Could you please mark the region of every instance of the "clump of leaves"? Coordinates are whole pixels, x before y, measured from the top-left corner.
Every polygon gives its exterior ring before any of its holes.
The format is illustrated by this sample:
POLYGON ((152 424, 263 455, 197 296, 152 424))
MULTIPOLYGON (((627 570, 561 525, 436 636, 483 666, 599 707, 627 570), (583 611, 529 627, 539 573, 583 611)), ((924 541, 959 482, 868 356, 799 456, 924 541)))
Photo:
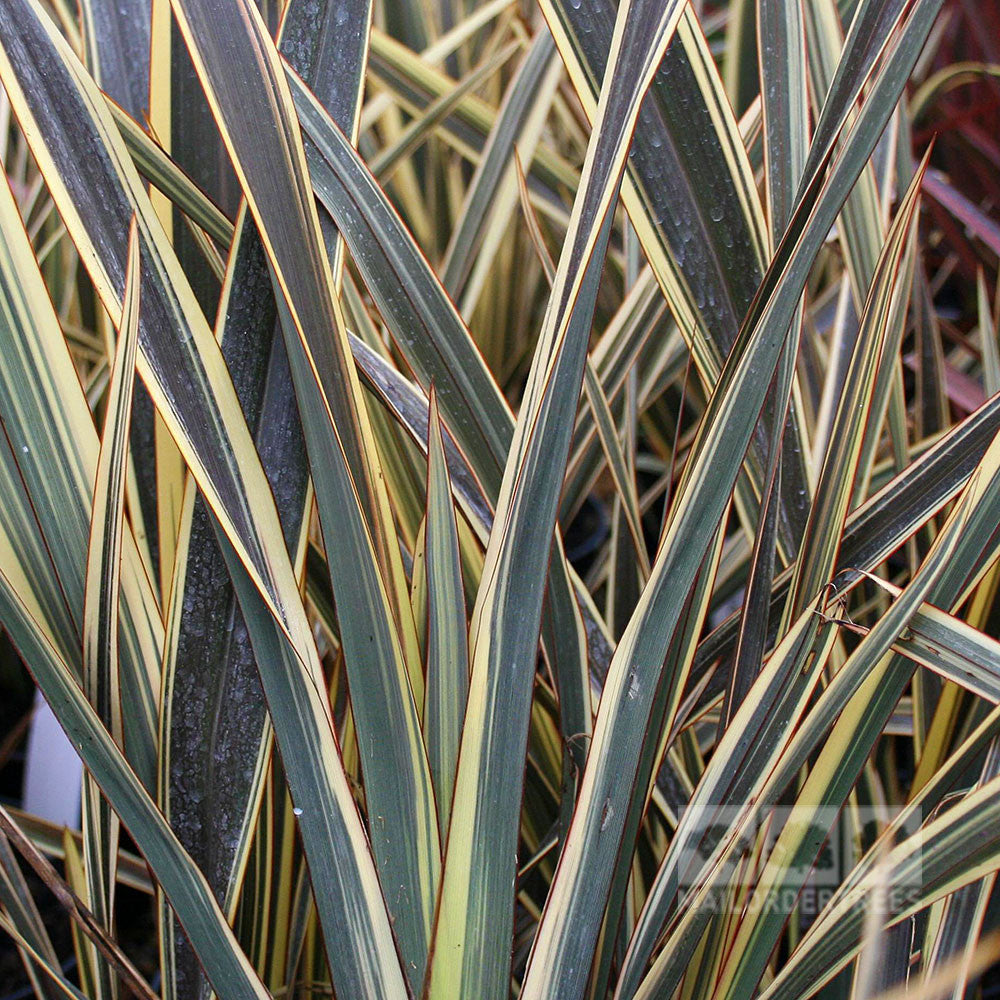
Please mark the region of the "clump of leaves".
MULTIPOLYGON (((1000 377, 989 204, 974 205, 912 136, 954 81, 939 64, 958 11, 939 0, 739 1, 705 10, 679 0, 545 0, 532 4, 319 0, 6 0, 0 9, 5 184, 0 186, 0 622, 85 764, 80 836, 15 811, 0 811, 0 924, 16 944, 36 995, 200 997, 654 998, 725 1000, 964 995, 995 953, 994 876, 1000 865, 1000 645, 994 639, 1000 499, 1000 377), (70 982, 15 854, 51 886, 73 923, 78 977, 70 982), (136 969, 123 929, 123 886, 150 894, 158 925, 158 969, 136 969), (920 216, 923 186, 965 229, 953 253, 954 224, 920 216), (939 313, 938 292, 958 280, 960 313, 939 313)), ((953 72, 990 80, 986 62, 953 72)))

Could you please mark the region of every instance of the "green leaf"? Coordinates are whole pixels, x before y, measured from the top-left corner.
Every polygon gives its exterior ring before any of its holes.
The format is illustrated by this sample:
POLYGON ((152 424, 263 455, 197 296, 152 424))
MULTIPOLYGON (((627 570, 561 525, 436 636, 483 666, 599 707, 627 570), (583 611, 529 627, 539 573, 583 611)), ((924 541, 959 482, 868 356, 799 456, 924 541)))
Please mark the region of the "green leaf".
POLYGON ((437 798, 438 819, 442 835, 448 830, 462 724, 464 719, 469 680, 468 639, 456 520, 436 400, 432 390, 428 429, 428 472, 425 564, 427 583, 427 699, 424 724, 429 757, 437 798))
MULTIPOLYGON (((639 372, 649 372, 652 378, 643 378, 639 387, 637 406, 640 411, 657 397, 651 387, 657 375, 681 377, 687 356, 685 343, 676 325, 671 322, 665 303, 651 271, 645 268, 591 351, 591 360, 610 405, 616 405, 625 384, 627 372, 634 367, 639 372)), ((603 453, 590 407, 583 407, 578 415, 574 439, 574 449, 569 462, 560 510, 560 522, 567 525, 598 477, 603 453)))
MULTIPOLYGON (((7 434, 3 445, 3 511, 32 583, 38 618, 81 680, 86 558, 92 511, 93 484, 98 462, 99 439, 53 307, 43 282, 8 185, 0 185, 2 321, 3 362, 0 366, 0 416, 7 434), (14 518, 22 518, 20 527, 14 527, 14 518)), ((131 531, 126 531, 122 558, 121 686, 132 710, 124 720, 124 747, 131 763, 149 789, 155 783, 155 722, 159 667, 163 638, 161 616, 131 531)))
POLYGON ((472 625, 472 679, 446 854, 434 949, 427 986, 429 998, 464 996, 498 997, 507 991, 518 819, 510 803, 521 801, 525 748, 548 551, 582 378, 600 267, 606 249, 612 213, 641 99, 678 22, 682 7, 672 3, 658 9, 641 3, 620 6, 611 61, 564 248, 557 270, 506 468, 472 625))
MULTIPOLYGON (((229 571, 238 574, 243 615, 256 593, 272 620, 260 630, 276 629, 285 644, 258 660, 279 743, 296 766, 288 771, 293 794, 322 814, 322 822, 301 823, 337 982, 351 995, 398 993, 404 989, 387 914, 364 833, 336 745, 318 658, 270 493, 219 348, 185 280, 101 96, 33 0, 20 0, 0 10, 0 74, 22 121, 32 123, 33 150, 71 233, 81 250, 100 298, 112 316, 119 316, 124 264, 123 233, 133 213, 137 216, 142 261, 139 370, 197 482, 236 552, 229 571), (82 177, 73 166, 86 157, 94 176, 82 177)), ((262 606, 251 607, 259 620, 262 606)))
MULTIPOLYGON (((838 555, 836 573, 853 568, 871 572, 962 490, 1000 427, 1000 397, 994 397, 944 435, 865 503, 849 514, 838 555)), ((734 614, 714 630, 703 642, 697 653, 692 677, 699 680, 714 660, 732 650, 738 639, 739 615, 734 614)), ((768 636, 775 635, 792 574, 790 567, 775 582, 771 595, 768 636)))
MULTIPOLYGON (((646 97, 638 120, 622 197, 643 249, 690 350, 705 387, 714 387, 763 273, 767 255, 767 235, 760 203, 738 127, 696 16, 687 8, 646 97)), ((614 9, 608 1, 577 6, 565 0, 543 0, 542 7, 582 104, 591 118, 607 61, 614 9)), ((805 515, 805 479, 798 428, 792 422, 786 454, 787 475, 783 488, 780 524, 783 551, 793 554, 805 515)), ((762 490, 767 427, 773 418, 768 414, 748 457, 749 480, 741 481, 738 503, 743 517, 751 517, 762 490)))
POLYGON ((786 618, 797 616, 808 596, 815 593, 831 579, 845 520, 854 491, 854 485, 880 362, 893 317, 898 320, 899 303, 908 300, 911 273, 902 270, 905 259, 912 265, 913 255, 905 251, 914 238, 922 168, 917 173, 901 204, 877 264, 843 384, 826 454, 818 479, 789 594, 786 618))
MULTIPOLYGON (((140 264, 137 231, 133 220, 129 235, 129 254, 120 328, 108 391, 107 408, 96 477, 88 553, 84 614, 83 653, 83 690, 117 743, 122 741, 122 715, 118 635, 120 576, 127 460, 135 378, 135 365, 138 341, 140 264)), ((106 932, 112 932, 113 922, 119 823, 92 778, 86 776, 83 791, 84 866, 91 909, 106 932)), ((114 997, 118 993, 108 965, 98 961, 95 985, 100 998, 114 997)))
MULTIPOLYGON (((448 92, 454 85, 454 80, 396 39, 375 28, 371 36, 371 70, 373 77, 388 87, 394 97, 410 114, 420 114, 430 102, 448 92)), ((439 135, 474 163, 481 157, 488 137, 496 123, 497 111, 485 101, 473 95, 468 95, 442 124, 439 135)), ((579 177, 575 169, 545 144, 539 144, 530 168, 532 176, 537 175, 541 183, 555 192, 562 186, 575 190, 579 177)))
POLYGON ((588 359, 584 369, 584 388, 591 407, 597 432, 608 463, 609 468, 619 495, 643 581, 649 577, 649 564, 642 532, 638 498, 635 490, 634 474, 629 471, 628 464, 621 445, 608 402, 593 366, 588 359))
POLYGON ((396 343, 426 392, 433 382, 445 423, 483 483, 486 496, 496 497, 514 423, 509 408, 470 338, 468 330, 392 206, 347 140, 306 87, 293 73, 288 74, 296 109, 307 137, 306 153, 316 195, 332 215, 396 343))
POLYGON ((431 102, 422 114, 409 123, 392 144, 384 149, 370 164, 371 171, 381 184, 386 184, 399 164, 411 155, 428 136, 438 122, 447 116, 466 94, 478 88, 507 62, 517 49, 517 44, 513 43, 499 52, 494 54, 466 76, 448 93, 431 102))
POLYGON ((18 595, 24 584, 22 570, 6 535, 0 541, 0 616, 42 691, 85 764, 132 835, 157 878, 202 959, 206 972, 221 999, 256 997, 265 1000, 269 996, 243 954, 208 885, 180 844, 78 687, 66 662, 61 658, 18 595))
POLYGON ((852 893, 826 909, 779 975, 763 995, 770 1000, 794 996, 807 1000, 858 952, 867 904, 883 879, 901 891, 902 902, 894 904, 887 915, 889 924, 896 924, 937 900, 1000 868, 1000 826, 993 821, 995 811, 1000 810, 1000 778, 995 778, 969 792, 960 802, 918 830, 885 855, 885 871, 874 870, 852 886, 852 893))
POLYGON ((352 708, 357 729, 370 816, 368 829, 411 985, 420 981, 426 959, 440 859, 431 780, 419 722, 423 683, 407 588, 377 452, 347 345, 346 333, 324 247, 298 127, 279 57, 252 3, 237 4, 226 18, 200 0, 177 0, 174 8, 223 134, 274 271, 279 310, 309 454, 321 524, 329 540, 328 558, 352 690, 352 708), (266 120, 273 124, 264 134, 274 139, 262 142, 260 129, 266 120), (378 817, 394 816, 394 825, 380 825, 378 817))
POLYGON ((787 749, 797 721, 804 715, 832 649, 837 630, 817 612, 820 601, 815 601, 794 621, 762 668, 745 699, 738 706, 696 788, 647 895, 622 966, 618 989, 623 996, 635 993, 663 924, 675 907, 679 890, 696 885, 696 860, 713 859, 733 825, 741 821, 768 774, 787 749), (727 808, 735 810, 735 815, 726 815, 727 808))
MULTIPOLYGON (((234 914, 255 828, 272 742, 272 732, 251 643, 205 503, 189 481, 183 501, 168 617, 168 641, 164 664, 161 745, 161 803, 179 837, 202 868, 230 916, 234 914), (200 766, 205 753, 211 754, 213 768, 200 766), (204 671, 205 662, 219 664, 216 670, 204 671)), ((256 228, 243 204, 216 320, 222 351, 278 508, 286 548, 293 559, 301 550, 307 522, 308 464, 267 262, 256 228)), ((298 66, 331 101, 333 111, 353 130, 366 51, 367 2, 360 0, 355 42, 316 52, 315 15, 321 27, 334 17, 334 4, 324 3, 321 8, 296 0, 286 9, 279 44, 293 55, 298 66)), ((164 948, 163 971, 164 986, 178 996, 209 996, 210 988, 184 935, 173 933, 173 948, 164 948)), ((165 935, 173 932, 169 917, 161 926, 165 935)))
POLYGON ((632 779, 647 727, 664 655, 677 628, 681 608, 728 502, 811 264, 847 194, 871 152, 937 12, 936 0, 918 9, 889 69, 873 86, 818 197, 800 202, 801 224, 793 224, 774 257, 755 310, 751 312, 709 403, 660 544, 650 580, 615 652, 599 710, 577 810, 539 928, 526 984, 563 982, 569 968, 581 977, 589 967, 594 937, 632 793, 632 779))
MULTIPOLYGON (((905 590, 858 647, 822 694, 813 713, 818 724, 836 723, 798 794, 793 818, 783 828, 774 847, 773 862, 766 867, 756 891, 764 907, 740 927, 719 991, 727 997, 746 997, 755 988, 781 926, 782 916, 766 909, 772 894, 798 885, 803 862, 809 864, 828 833, 831 810, 844 802, 886 718, 912 672, 891 656, 883 659, 903 626, 922 601, 951 604, 970 588, 996 556, 997 544, 978 527, 995 516, 997 502, 992 490, 996 481, 998 448, 994 442, 923 563, 905 590)), ((811 724, 802 728, 796 739, 807 739, 811 724)))
MULTIPOLYGON (((513 429, 513 417, 460 316, 410 235, 351 145, 294 74, 288 74, 298 112, 308 139, 306 150, 316 194, 332 214, 399 349, 425 391, 433 383, 445 424, 478 480, 489 503, 495 506, 513 429)), ((564 738, 590 731, 589 696, 582 684, 585 668, 571 595, 578 585, 566 561, 559 538, 554 541, 550 563, 552 614, 546 614, 545 645, 565 693, 559 703, 566 708, 564 738)))
MULTIPOLYGON (((271 747, 271 727, 251 645, 205 503, 189 479, 182 500, 171 592, 167 605, 167 638, 163 666, 160 744, 160 805, 179 838, 198 863, 230 915, 235 907, 271 747), (211 753, 213 768, 201 767, 202 754, 211 753), (205 671, 205 662, 218 665, 214 671, 205 671)), ((276 311, 265 256, 255 229, 244 208, 241 214, 219 311, 222 351, 277 503, 287 550, 295 553, 304 521, 308 471, 282 338, 276 329, 276 311)), ((210 989, 183 935, 176 935, 174 950, 165 949, 164 980, 177 996, 200 990, 206 998, 210 989)))
MULTIPOLYGON (((670 948, 661 952, 634 995, 646 1000, 676 986, 711 914, 710 903, 719 875, 740 851, 743 840, 803 766, 835 720, 848 731, 842 736, 836 732, 821 744, 819 756, 826 766, 852 755, 844 747, 852 746, 854 718, 849 710, 854 697, 860 707, 870 703, 869 686, 878 682, 879 664, 918 607, 939 582, 956 550, 960 533, 967 520, 961 511, 900 597, 858 645, 790 737, 779 758, 761 777, 761 785, 749 796, 714 853, 704 862, 700 875, 689 883, 683 906, 670 925, 670 948)), ((826 835, 819 830, 829 818, 828 801, 809 786, 822 780, 827 771, 818 764, 810 771, 772 851, 770 859, 754 888, 755 906, 735 931, 736 944, 726 957, 717 985, 721 996, 742 996, 760 976, 777 920, 783 922, 784 912, 766 912, 755 905, 774 905, 773 888, 785 874, 792 884, 801 878, 803 860, 819 847, 826 835)), ((657 917, 647 921, 646 946, 650 948, 675 898, 670 893, 657 900, 657 917)), ((847 774, 834 767, 843 782, 847 774)), ((677 883, 666 882, 673 891, 677 883)))
MULTIPOLYGON (((960 960, 963 966, 952 988, 952 1000, 958 1000, 964 993, 973 958, 985 921, 988 903, 998 876, 995 870, 977 883, 968 884, 946 898, 927 962, 928 977, 944 967, 949 960, 960 960)), ((997 777, 1000 760, 997 740, 993 739, 989 747, 981 770, 978 787, 997 777)))
POLYGON ((809 143, 809 114, 805 38, 801 5, 793 0, 771 3, 758 0, 756 26, 764 135, 764 160, 768 214, 772 241, 778 241, 791 216, 795 201, 795 194, 805 166, 809 143))
POLYGON ((143 131, 139 125, 116 104, 109 100, 108 106, 138 171, 210 236, 224 245, 228 245, 233 238, 233 224, 211 199, 197 186, 156 142, 143 131))
MULTIPOLYGON (((1000 644, 967 623, 927 603, 915 612, 907 630, 897 640, 894 648, 915 662, 928 667, 948 679, 994 704, 1000 703, 1000 644)), ((867 576, 895 597, 900 589, 877 577, 867 576)))
POLYGON ((457 223, 452 232, 441 270, 442 284, 451 297, 462 304, 462 313, 468 316, 472 310, 466 300, 466 290, 474 269, 480 274, 491 265, 501 235, 505 232, 517 198, 513 155, 516 148, 529 161, 533 156, 562 71, 555 59, 555 47, 550 33, 544 27, 537 34, 509 86, 485 145, 474 176, 469 185, 457 223))
POLYGON ((35 141, 33 149, 69 231, 87 263, 98 295, 114 319, 120 317, 124 283, 128 221, 136 215, 143 261, 141 293, 145 308, 140 320, 140 372, 169 428, 187 447, 185 457, 217 512, 226 519, 249 566, 277 612, 276 589, 263 581, 270 575, 268 544, 260 528, 270 519, 263 511, 254 517, 248 505, 268 509, 259 492, 242 484, 242 471, 260 469, 217 345, 171 252, 142 184, 109 117, 103 98, 34 0, 19 0, 0 15, 0 39, 4 43, 0 71, 14 107, 35 141), (83 156, 90 157, 95 174, 102 181, 99 196, 92 181, 71 168, 83 156), (228 481, 230 488, 217 489, 214 484, 228 481), (206 381, 217 392, 205 392, 206 381))

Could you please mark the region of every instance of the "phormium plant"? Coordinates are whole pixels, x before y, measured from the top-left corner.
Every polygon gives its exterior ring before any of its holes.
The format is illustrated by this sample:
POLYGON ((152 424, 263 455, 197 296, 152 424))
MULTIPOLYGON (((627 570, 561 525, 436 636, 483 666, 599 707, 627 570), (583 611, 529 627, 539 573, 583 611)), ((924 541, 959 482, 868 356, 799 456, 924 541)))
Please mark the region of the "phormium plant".
POLYGON ((995 7, 926 0, 538 0, 259 0, 1 0, 0 18, 0 623, 5 631, 3 767, 25 738, 29 674, 83 761, 81 831, 61 830, 21 809, 7 785, 0 815, 0 925, 22 960, 21 980, 37 997, 249 998, 822 1000, 973 996, 998 949, 996 871, 1000 866, 1000 569, 1000 347, 997 340, 996 140, 963 107, 996 121, 995 7))

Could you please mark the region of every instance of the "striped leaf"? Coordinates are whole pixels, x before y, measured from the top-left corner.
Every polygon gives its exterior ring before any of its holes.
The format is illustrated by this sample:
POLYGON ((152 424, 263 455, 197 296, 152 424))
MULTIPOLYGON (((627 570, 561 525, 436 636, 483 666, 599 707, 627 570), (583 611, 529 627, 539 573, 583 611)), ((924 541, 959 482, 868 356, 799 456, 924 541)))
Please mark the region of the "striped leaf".
MULTIPOLYGON (((137 232, 133 221, 129 235, 129 260, 118 341, 110 379, 104 428, 97 468, 88 554, 84 614, 83 655, 83 690, 109 732, 120 745, 123 738, 118 635, 120 575, 127 459, 135 379, 135 366, 138 338, 140 264, 137 232)), ((105 931, 112 932, 119 832, 118 820, 100 794, 98 786, 89 775, 84 779, 83 800, 84 858, 88 895, 92 910, 105 931)), ((96 982, 98 995, 103 998, 116 996, 115 984, 107 966, 100 962, 96 982)))
POLYGON ((447 831, 450 814, 459 746, 468 690, 468 649, 465 606, 456 519, 436 399, 431 393, 428 430, 428 475, 425 556, 427 599, 427 700, 424 725, 430 763, 435 786, 439 825, 442 832, 447 831))
POLYGON ((579 394, 596 291, 596 275, 607 245, 610 220, 640 102, 680 16, 681 5, 669 4, 662 9, 624 3, 619 11, 612 57, 563 253, 558 266, 507 465, 472 624, 472 677, 447 848, 428 989, 429 997, 497 996, 506 991, 513 901, 511 890, 517 845, 517 816, 511 805, 521 799, 524 754, 547 555, 570 438, 571 422, 579 394))
POLYGON ((111 804, 131 832, 203 960, 207 974, 220 997, 258 997, 264 1000, 268 995, 240 949, 206 881, 181 846, 75 682, 71 671, 17 595, 23 572, 5 535, 0 556, 0 613, 47 700, 56 707, 70 739, 111 804))
MULTIPOLYGON (((221 553, 216 544, 211 515, 189 479, 184 495, 168 616, 161 719, 161 803, 179 837, 198 862, 229 915, 234 913, 255 827, 271 745, 271 730, 250 639, 221 553), (199 764, 208 746, 215 766, 207 770, 199 764), (217 671, 205 672, 206 661, 221 664, 217 671)), ((221 294, 216 333, 275 499, 289 555, 295 562, 303 548, 308 499, 308 468, 283 339, 277 329, 277 312, 266 258, 256 228, 243 205, 221 294)), ((303 16, 303 3, 291 4, 282 23, 281 45, 296 55, 301 70, 309 74, 348 123, 357 116, 357 93, 344 83, 347 73, 359 82, 364 60, 364 31, 356 48, 345 46, 335 55, 315 52, 311 21, 303 16)), ((183 935, 173 933, 172 919, 167 913, 161 926, 173 939, 173 946, 163 949, 163 977, 166 988, 181 996, 197 991, 205 998, 211 989, 183 935)), ((332 7, 325 5, 322 20, 332 19, 332 7)))
MULTIPOLYGON (((119 315, 124 262, 122 223, 136 214, 142 260, 139 370, 221 527, 236 551, 230 566, 247 617, 247 605, 256 595, 270 616, 270 625, 261 623, 265 637, 282 636, 280 652, 272 647, 257 663, 267 669, 262 677, 279 740, 309 751, 286 754, 293 794, 307 802, 323 804, 301 823, 314 860, 313 877, 326 888, 318 892, 339 978, 359 994, 398 989, 401 975, 382 896, 374 889, 376 876, 365 837, 337 751, 328 704, 321 696, 320 669, 271 497, 218 347, 186 283, 99 93, 31 0, 0 14, 0 39, 4 46, 0 72, 24 121, 43 115, 46 128, 32 127, 36 154, 78 245, 89 249, 85 256, 95 286, 111 315, 119 315), (66 167, 83 156, 102 172, 100 194, 66 167), (356 949, 333 949, 332 942, 341 940, 337 927, 359 934, 356 949), (349 845, 347 852, 331 857, 331 841, 349 845)), ((256 619, 262 617, 260 605, 252 607, 256 619)))
POLYGON ((786 332, 805 282, 805 274, 848 191, 871 152, 933 19, 936 8, 911 22, 910 47, 900 45, 900 68, 875 85, 847 137, 799 241, 789 248, 787 234, 768 271, 783 278, 769 297, 771 283, 766 276, 758 308, 751 312, 706 411, 645 590, 614 655, 598 714, 579 803, 540 927, 533 958, 538 983, 564 983, 571 967, 578 978, 587 974, 593 939, 580 933, 584 915, 601 909, 622 830, 632 783, 624 777, 634 773, 665 654, 676 629, 684 600, 724 511, 784 343, 786 332))
MULTIPOLYGON (((6 431, 3 506, 15 545, 48 549, 46 554, 23 555, 24 567, 30 567, 38 617, 81 680, 87 546, 92 515, 93 485, 97 470, 99 439, 67 347, 8 185, 0 185, 0 225, 3 233, 2 250, 4 364, 0 368, 0 414, 6 431), (24 519, 14 528, 13 518, 24 519)), ((163 640, 160 613, 131 531, 126 531, 120 568, 123 603, 121 617, 121 687, 132 709, 124 720, 124 747, 133 767, 150 789, 155 779, 155 719, 160 655, 163 640)))

